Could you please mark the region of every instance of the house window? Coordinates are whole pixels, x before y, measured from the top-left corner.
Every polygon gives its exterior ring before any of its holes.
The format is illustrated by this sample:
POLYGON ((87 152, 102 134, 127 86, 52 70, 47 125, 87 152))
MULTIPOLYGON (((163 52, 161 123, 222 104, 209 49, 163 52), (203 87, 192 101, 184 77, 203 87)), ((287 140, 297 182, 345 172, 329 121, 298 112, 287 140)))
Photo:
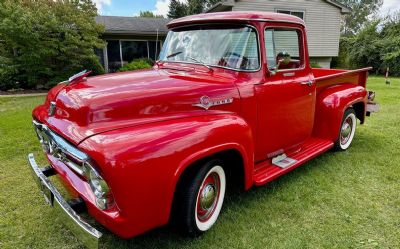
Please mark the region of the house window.
POLYGON ((148 58, 148 52, 147 41, 121 41, 122 57, 123 64, 126 64, 130 62, 135 59, 142 58, 148 58))
POLYGON ((155 60, 157 59, 161 48, 161 41, 152 41, 122 40, 107 40, 107 58, 108 62, 107 64, 103 63, 104 66, 108 64, 107 72, 114 72, 118 70, 122 66, 130 62, 135 59, 146 58, 150 59, 155 60))
POLYGON ((279 13, 292 15, 300 18, 304 20, 304 11, 300 11, 284 10, 278 10, 275 12, 279 13))
POLYGON ((160 52, 161 48, 161 44, 159 41, 158 43, 155 41, 148 41, 149 57, 151 59, 154 61, 156 61, 160 52))
POLYGON ((108 71, 111 72, 115 72, 117 69, 121 67, 121 62, 120 45, 119 40, 109 40, 111 41, 107 41, 107 49, 108 67, 108 71))

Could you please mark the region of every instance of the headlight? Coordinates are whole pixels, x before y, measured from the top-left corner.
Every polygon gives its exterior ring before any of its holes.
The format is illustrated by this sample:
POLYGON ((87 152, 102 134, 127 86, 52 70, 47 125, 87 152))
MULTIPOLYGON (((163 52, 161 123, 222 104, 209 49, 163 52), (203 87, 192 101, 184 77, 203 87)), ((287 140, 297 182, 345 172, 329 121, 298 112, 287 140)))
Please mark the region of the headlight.
POLYGON ((95 202, 97 207, 103 210, 110 208, 114 203, 113 197, 109 187, 105 180, 101 177, 99 173, 87 162, 84 163, 85 173, 87 177, 87 180, 91 188, 91 189, 95 196, 95 202))

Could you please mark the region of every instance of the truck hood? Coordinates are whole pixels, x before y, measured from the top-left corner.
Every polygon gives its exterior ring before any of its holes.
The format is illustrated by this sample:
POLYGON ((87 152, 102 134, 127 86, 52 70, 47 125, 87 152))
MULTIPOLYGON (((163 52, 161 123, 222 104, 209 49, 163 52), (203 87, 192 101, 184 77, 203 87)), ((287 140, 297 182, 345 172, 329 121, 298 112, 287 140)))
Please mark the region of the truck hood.
POLYGON ((238 90, 234 84, 234 77, 229 74, 216 74, 212 72, 204 72, 192 70, 152 69, 133 72, 109 74, 89 78, 70 85, 60 85, 51 90, 48 95, 45 104, 36 108, 33 113, 34 118, 47 125, 53 130, 73 143, 78 144, 88 137, 100 133, 116 129, 153 122, 157 122, 170 119, 182 118, 190 116, 215 114, 223 112, 238 112, 240 107, 238 90), (195 105, 200 103, 203 96, 207 96, 205 101, 228 101, 219 105, 213 106, 208 109, 195 105), (55 110, 53 115, 49 115, 49 106, 51 102, 55 103, 55 110))

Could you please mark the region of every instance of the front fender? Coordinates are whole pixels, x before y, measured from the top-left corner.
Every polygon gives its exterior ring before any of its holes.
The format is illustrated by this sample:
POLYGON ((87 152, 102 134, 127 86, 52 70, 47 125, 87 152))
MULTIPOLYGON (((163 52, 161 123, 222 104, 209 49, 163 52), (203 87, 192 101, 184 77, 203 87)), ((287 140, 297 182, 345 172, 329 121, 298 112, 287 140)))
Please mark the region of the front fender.
POLYGON ((335 141, 339 135, 340 126, 345 110, 357 103, 361 103, 366 104, 367 96, 367 92, 364 87, 353 84, 342 84, 327 88, 318 94, 316 102, 316 112, 313 133, 314 137, 324 138, 335 141))
POLYGON ((254 148, 251 130, 247 123, 241 118, 233 114, 216 114, 218 115, 200 116, 159 122, 111 131, 90 137, 80 144, 80 148, 91 156, 98 165, 103 176, 110 186, 121 215, 131 222, 125 227, 115 228, 122 231, 113 231, 125 237, 131 237, 156 227, 164 225, 168 222, 176 185, 181 175, 188 166, 200 159, 225 150, 237 150, 242 156, 245 169, 245 185, 248 189, 252 184, 253 160, 254 148))

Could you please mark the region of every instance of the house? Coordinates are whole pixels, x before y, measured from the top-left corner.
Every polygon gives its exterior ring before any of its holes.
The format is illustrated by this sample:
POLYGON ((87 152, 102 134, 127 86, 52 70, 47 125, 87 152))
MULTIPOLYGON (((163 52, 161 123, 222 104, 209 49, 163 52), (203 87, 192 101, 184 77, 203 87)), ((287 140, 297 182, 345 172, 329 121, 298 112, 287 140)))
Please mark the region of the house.
POLYGON ((171 20, 164 18, 128 17, 109 16, 96 16, 96 22, 105 26, 105 31, 101 37, 108 43, 105 48, 97 51, 97 55, 98 55, 102 64, 107 72, 114 72, 123 65, 135 59, 142 58, 146 58, 154 60, 157 58, 168 31, 166 24, 171 20))
POLYGON ((331 63, 332 57, 337 57, 339 52, 340 24, 342 15, 352 11, 347 7, 334 0, 226 0, 218 3, 206 11, 209 12, 232 11, 260 11, 275 12, 294 15, 304 20, 307 26, 308 34, 308 42, 310 58, 311 62, 317 63, 322 67, 329 68, 331 63))

